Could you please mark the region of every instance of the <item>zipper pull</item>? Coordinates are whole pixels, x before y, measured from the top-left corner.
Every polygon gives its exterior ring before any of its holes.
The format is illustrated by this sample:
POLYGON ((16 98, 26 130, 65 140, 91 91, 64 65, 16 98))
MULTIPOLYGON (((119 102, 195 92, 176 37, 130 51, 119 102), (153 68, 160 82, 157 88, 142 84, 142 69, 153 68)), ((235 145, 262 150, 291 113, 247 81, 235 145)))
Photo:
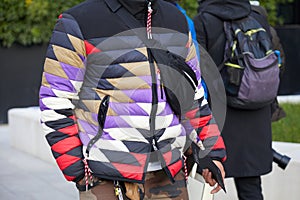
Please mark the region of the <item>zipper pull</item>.
POLYGON ((148 7, 147 22, 147 35, 148 39, 152 39, 152 32, 151 28, 152 18, 152 13, 153 11, 151 7, 151 1, 149 1, 148 3, 148 7))
POLYGON ((118 199, 119 200, 124 200, 122 193, 121 187, 119 183, 119 181, 114 181, 114 186, 115 194, 118 199))
POLYGON ((152 141, 153 150, 156 151, 159 149, 156 147, 156 143, 154 139, 152 141))
POLYGON ((162 100, 164 96, 163 93, 164 85, 161 79, 160 71, 161 70, 157 69, 157 76, 158 80, 160 83, 160 90, 161 94, 161 98, 162 100))
POLYGON ((187 168, 187 158, 184 154, 183 157, 184 162, 184 166, 185 180, 187 184, 188 182, 188 176, 189 176, 187 168))
POLYGON ((161 99, 165 98, 164 97, 163 93, 164 85, 161 81, 160 85, 161 99))

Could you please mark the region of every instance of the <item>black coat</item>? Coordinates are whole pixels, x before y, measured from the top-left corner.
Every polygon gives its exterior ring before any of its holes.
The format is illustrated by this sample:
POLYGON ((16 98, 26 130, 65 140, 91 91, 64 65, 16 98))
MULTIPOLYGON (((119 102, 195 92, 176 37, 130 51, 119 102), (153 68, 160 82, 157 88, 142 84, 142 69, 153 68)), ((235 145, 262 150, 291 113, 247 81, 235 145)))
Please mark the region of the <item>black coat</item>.
MULTIPOLYGON (((258 110, 244 110, 234 109, 227 106, 227 110, 225 122, 222 134, 227 150, 227 159, 224 164, 226 173, 226 177, 240 177, 257 176, 265 174, 272 170, 272 146, 271 115, 270 105, 258 110)), ((248 0, 235 1, 233 0, 206 0, 200 4, 198 15, 194 19, 198 42, 210 53, 217 66, 221 64, 223 60, 225 41, 225 35, 223 29, 223 21, 241 18, 246 16, 252 11, 248 0)), ((266 29, 268 29, 267 20, 262 16, 252 12, 251 14, 259 21, 264 24, 266 29)))

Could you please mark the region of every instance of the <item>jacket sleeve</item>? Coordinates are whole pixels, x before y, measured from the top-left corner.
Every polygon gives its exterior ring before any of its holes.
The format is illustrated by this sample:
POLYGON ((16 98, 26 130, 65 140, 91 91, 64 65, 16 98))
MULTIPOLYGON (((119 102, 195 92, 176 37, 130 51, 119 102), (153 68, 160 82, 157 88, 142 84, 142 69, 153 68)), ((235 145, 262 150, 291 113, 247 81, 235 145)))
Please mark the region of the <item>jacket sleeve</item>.
POLYGON ((66 14, 62 14, 57 21, 48 47, 44 64, 44 68, 40 90, 40 100, 41 118, 43 129, 46 134, 46 138, 51 148, 52 153, 59 167, 67 180, 76 182, 84 177, 84 165, 82 161, 83 157, 82 148, 82 144, 78 134, 78 126, 74 114, 74 103, 78 98, 78 94, 83 81, 83 77, 85 72, 85 64, 86 56, 83 38, 77 23, 71 15, 66 14))
POLYGON ((204 148, 209 152, 208 155, 209 156, 216 160, 222 161, 226 161, 226 155, 225 146, 218 127, 216 122, 213 117, 207 101, 204 97, 204 90, 201 84, 201 76, 200 72, 199 61, 197 57, 194 44, 191 44, 188 55, 186 61, 189 65, 196 73, 198 80, 199 85, 198 86, 198 91, 195 96, 194 103, 191 109, 184 116, 189 119, 190 125, 195 129, 197 133, 198 139, 202 141, 204 148))

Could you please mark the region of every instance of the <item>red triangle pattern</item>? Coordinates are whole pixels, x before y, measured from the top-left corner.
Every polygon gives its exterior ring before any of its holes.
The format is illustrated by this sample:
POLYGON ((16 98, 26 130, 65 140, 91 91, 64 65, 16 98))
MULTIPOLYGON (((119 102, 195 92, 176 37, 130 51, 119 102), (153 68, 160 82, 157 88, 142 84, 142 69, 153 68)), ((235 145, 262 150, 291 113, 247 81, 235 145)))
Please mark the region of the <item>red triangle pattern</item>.
POLYGON ((126 164, 116 163, 111 163, 119 172, 124 178, 126 178, 136 180, 142 180, 144 172, 145 164, 147 156, 148 155, 141 154, 131 153, 138 161, 140 165, 139 166, 126 164))
POLYGON ((188 111, 185 115, 186 117, 190 119, 195 118, 197 111, 198 113, 199 108, 196 108, 196 109, 188 111))
POLYGON ((166 163, 166 165, 168 168, 168 169, 173 177, 180 171, 183 166, 182 160, 178 160, 178 161, 170 165, 172 157, 172 152, 170 151, 164 154, 163 155, 164 159, 166 163))
POLYGON ((126 178, 134 180, 142 180, 144 171, 144 168, 139 166, 127 165, 129 164, 112 163, 112 164, 123 177, 126 178))
POLYGON ((56 161, 60 169, 63 170, 65 169, 76 162, 80 160, 81 160, 81 158, 65 154, 63 155, 62 155, 56 159, 56 161))
POLYGON ((89 55, 95 53, 101 52, 101 50, 97 48, 86 40, 84 42, 87 55, 89 55))
POLYGON ((61 129, 58 130, 58 131, 68 135, 71 136, 77 135, 78 133, 78 128, 77 124, 73 124, 75 125, 65 127, 61 129))
MULTIPOLYGON (((219 137, 213 147, 213 149, 225 149, 224 141, 223 141, 222 137, 219 137)), ((226 159, 226 157, 222 158, 222 161, 225 161, 226 159)))
POLYGON ((168 152, 164 154, 163 155, 165 161, 167 166, 171 163, 172 153, 170 150, 169 152, 168 152))
POLYGON ((198 135, 201 140, 204 140, 210 137, 219 136, 219 130, 217 125, 215 124, 212 124, 205 126, 198 135))
POLYGON ((182 160, 178 160, 178 161, 169 166, 168 167, 169 170, 172 176, 172 177, 176 177, 174 176, 182 169, 183 165, 183 164, 182 160))
POLYGON ((51 149, 56 152, 60 154, 64 154, 69 151, 77 147, 82 145, 82 144, 79 138, 75 136, 71 136, 73 137, 64 138, 66 139, 61 140, 53 145, 52 145, 51 149))
POLYGON ((208 124, 209 120, 210 121, 212 117, 212 115, 207 115, 209 116, 205 116, 196 118, 190 120, 191 125, 196 129, 197 128, 202 127, 208 124))
POLYGON ((69 176, 64 174, 64 176, 68 181, 72 181, 77 177, 73 176, 69 176))
POLYGON ((189 41, 187 42, 185 47, 187 48, 191 47, 191 42, 189 41))

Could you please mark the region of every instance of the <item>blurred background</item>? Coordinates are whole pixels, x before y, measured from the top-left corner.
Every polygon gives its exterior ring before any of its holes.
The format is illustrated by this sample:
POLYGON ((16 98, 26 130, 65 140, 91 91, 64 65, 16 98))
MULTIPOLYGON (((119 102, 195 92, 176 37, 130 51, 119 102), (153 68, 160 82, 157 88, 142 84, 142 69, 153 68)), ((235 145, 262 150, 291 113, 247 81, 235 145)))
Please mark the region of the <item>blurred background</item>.
MULTIPOLYGON (((7 113, 9 109, 19 107, 38 106, 38 92, 40 84, 43 64, 48 42, 52 32, 53 27, 57 18, 61 12, 83 1, 81 0, 71 0, 67 1, 59 0, 54 1, 48 0, 0 0, 0 51, 1 63, 0 84, 0 124, 4 124, 8 123, 8 117, 7 113)), ((280 84, 279 95, 300 95, 300 78, 299 80, 300 69, 299 65, 300 61, 300 0, 261 0, 260 2, 267 10, 270 23, 274 26, 277 31, 284 49, 286 57, 286 69, 280 84)), ((180 3, 187 11, 191 18, 196 15, 198 4, 196 0, 181 0, 180 3)), ((288 105, 282 105, 291 116, 289 109, 300 109, 298 105, 293 104, 293 108, 288 105)), ((275 129, 274 137, 277 141, 277 132, 275 129)), ((277 130, 278 123, 274 124, 277 130)), ((285 121, 280 121, 281 125, 285 121)))
MULTIPOLYGON (((39 127, 38 95, 43 67, 44 58, 55 21, 61 12, 83 1, 81 0, 58 0, 54 1, 48 0, 0 0, 0 58, 1 62, 0 87, 0 199, 36 199, 49 190, 55 190, 56 194, 47 193, 49 198, 74 199, 78 198, 74 186, 66 183, 55 164, 48 147, 39 127), (22 195, 18 198, 11 193, 16 190, 20 192, 28 190, 36 194, 26 196, 22 195), (27 176, 21 176, 22 182, 16 185, 14 179, 18 177, 22 166, 22 170, 27 171, 27 176), (59 185, 50 186, 46 181, 45 174, 51 177, 50 181, 59 185), (27 181, 36 181, 35 186, 27 185, 27 181), (20 190, 19 185, 24 189, 20 190), (68 190, 67 195, 64 190, 68 190), (38 136, 33 134, 37 132, 38 136), (7 183, 14 185, 13 187, 7 183)), ((268 12, 268 19, 271 25, 275 27, 284 49, 286 58, 286 64, 278 95, 280 104, 288 116, 273 124, 273 135, 274 145, 283 153, 288 153, 298 159, 300 165, 300 126, 300 65, 300 0, 261 0, 260 2, 268 12)), ((191 18, 197 14, 197 0, 182 0, 178 3, 185 9, 191 18)), ((288 177, 280 171, 278 177, 282 180, 288 177)), ((294 176, 293 180, 300 186, 300 180, 294 176)), ((271 183, 273 179, 267 178, 267 182, 271 183)), ((291 194, 291 189, 286 191, 291 194)), ((270 197, 266 199, 275 199, 270 197)))

